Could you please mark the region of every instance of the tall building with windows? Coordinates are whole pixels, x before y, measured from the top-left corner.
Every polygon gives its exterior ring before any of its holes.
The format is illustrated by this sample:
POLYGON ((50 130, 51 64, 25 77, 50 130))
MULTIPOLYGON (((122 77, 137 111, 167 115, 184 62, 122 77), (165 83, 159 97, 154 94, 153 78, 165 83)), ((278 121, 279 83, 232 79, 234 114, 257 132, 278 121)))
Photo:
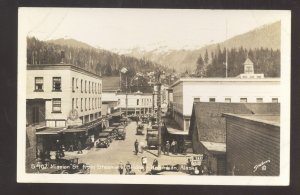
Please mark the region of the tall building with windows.
POLYGON ((73 65, 69 64, 54 64, 46 65, 27 65, 27 91, 26 95, 27 103, 27 121, 35 122, 39 122, 40 118, 43 118, 47 127, 66 127, 76 125, 81 125, 95 120, 101 117, 102 80, 100 76, 73 65))
POLYGON ((245 79, 239 78, 181 78, 171 86, 173 90, 172 115, 175 120, 183 131, 189 131, 190 121, 192 112, 193 102, 215 102, 238 103, 280 103, 280 78, 245 79))

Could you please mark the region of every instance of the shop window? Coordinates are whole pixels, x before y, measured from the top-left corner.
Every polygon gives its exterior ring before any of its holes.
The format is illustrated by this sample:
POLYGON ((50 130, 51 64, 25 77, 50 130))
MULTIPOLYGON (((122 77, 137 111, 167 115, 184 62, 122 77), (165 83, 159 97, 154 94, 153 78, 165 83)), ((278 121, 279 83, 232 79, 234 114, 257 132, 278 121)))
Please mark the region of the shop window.
POLYGON ((35 91, 43 91, 43 77, 35 77, 35 91))
POLYGON ((53 77, 53 91, 61 91, 61 77, 53 77))
POLYGON ((60 113, 61 111, 61 99, 59 98, 54 98, 52 101, 52 112, 56 112, 60 113))

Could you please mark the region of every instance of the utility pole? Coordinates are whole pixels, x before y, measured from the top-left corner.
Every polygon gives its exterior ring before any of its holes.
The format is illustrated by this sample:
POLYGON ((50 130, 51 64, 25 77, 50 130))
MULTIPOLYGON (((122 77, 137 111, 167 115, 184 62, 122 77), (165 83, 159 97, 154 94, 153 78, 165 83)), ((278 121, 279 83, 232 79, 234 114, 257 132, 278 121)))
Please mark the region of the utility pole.
MULTIPOLYGON (((228 76, 228 56, 227 47, 225 47, 226 49, 226 63, 225 61, 226 65, 225 63, 226 67, 226 79, 228 76)), ((228 24, 227 23, 227 18, 226 21, 226 42, 227 40, 227 33, 228 29, 227 28, 228 24)))
POLYGON ((127 117, 128 103, 128 89, 127 78, 127 74, 126 77, 126 95, 125 99, 126 97, 125 103, 126 101, 126 107, 125 116, 127 117))
POLYGON ((157 92, 158 90, 157 97, 157 114, 158 130, 158 157, 160 157, 161 153, 162 136, 161 129, 162 124, 161 123, 161 85, 160 76, 160 72, 158 73, 157 88, 157 92))

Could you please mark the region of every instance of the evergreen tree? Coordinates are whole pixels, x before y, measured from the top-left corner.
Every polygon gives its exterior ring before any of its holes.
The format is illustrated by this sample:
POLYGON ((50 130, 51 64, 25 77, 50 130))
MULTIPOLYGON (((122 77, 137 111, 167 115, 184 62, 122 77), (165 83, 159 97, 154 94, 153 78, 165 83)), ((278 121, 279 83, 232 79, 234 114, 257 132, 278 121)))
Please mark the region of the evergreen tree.
POLYGON ((205 64, 204 66, 204 61, 201 55, 201 53, 197 61, 197 65, 196 70, 195 72, 197 77, 203 77, 204 75, 204 68, 205 64))

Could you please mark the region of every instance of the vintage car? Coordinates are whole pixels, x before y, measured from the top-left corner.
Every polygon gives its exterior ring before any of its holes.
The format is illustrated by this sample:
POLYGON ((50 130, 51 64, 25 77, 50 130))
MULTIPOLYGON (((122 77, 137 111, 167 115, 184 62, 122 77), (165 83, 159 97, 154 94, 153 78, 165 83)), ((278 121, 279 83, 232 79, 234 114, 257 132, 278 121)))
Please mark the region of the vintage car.
POLYGON ((71 158, 69 159, 65 158, 63 159, 51 160, 49 163, 45 164, 41 164, 35 168, 39 169, 38 170, 38 173, 55 174, 88 174, 90 173, 90 169, 89 166, 84 163, 78 163, 78 158, 71 158))
POLYGON ((140 124, 139 124, 136 129, 136 135, 144 135, 143 130, 144 132, 144 125, 140 124))
POLYGON ((126 136, 125 128, 118 128, 118 132, 116 138, 118 140, 125 140, 126 136))
POLYGON ((109 138, 111 143, 113 139, 115 139, 117 134, 115 130, 114 129, 116 128, 107 128, 105 129, 101 132, 109 133, 109 138))
POLYGON ((96 141, 96 147, 104 147, 108 148, 110 144, 111 140, 110 142, 110 137, 109 133, 105 132, 101 132, 100 134, 99 132, 99 137, 96 141))
POLYGON ((152 129, 148 128, 147 131, 146 137, 147 143, 148 148, 154 147, 157 148, 158 146, 158 130, 156 129, 152 129))
POLYGON ((114 127, 118 127, 122 124, 120 123, 113 123, 109 126, 114 127))

